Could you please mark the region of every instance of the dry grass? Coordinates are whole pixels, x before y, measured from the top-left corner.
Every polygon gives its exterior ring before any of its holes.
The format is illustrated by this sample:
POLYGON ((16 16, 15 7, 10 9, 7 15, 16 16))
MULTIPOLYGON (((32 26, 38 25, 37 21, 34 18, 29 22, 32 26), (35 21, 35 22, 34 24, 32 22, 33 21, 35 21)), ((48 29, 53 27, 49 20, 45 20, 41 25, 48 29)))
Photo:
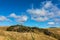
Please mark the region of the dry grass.
MULTIPOLYGON (((28 32, 23 32, 25 33, 21 32, 20 33, 18 32, 8 31, 4 31, 9 27, 0 27, 0 40, 58 40, 53 37, 46 35, 42 32, 38 32, 36 29, 37 32, 36 33, 28 32)), ((60 35, 60 28, 49 28, 48 30, 54 33, 56 33, 60 35)))
POLYGON ((56 34, 59 34, 60 36, 60 28, 49 28, 48 30, 56 34))
POLYGON ((36 34, 38 33, 26 33, 28 32, 24 33, 12 32, 11 32, 0 30, 0 40, 58 40, 52 37, 48 37, 50 36, 45 35, 42 33, 36 34))
POLYGON ((4 31, 9 27, 4 27, 6 26, 2 27, 4 26, 0 26, 0 30, 4 30, 4 31))

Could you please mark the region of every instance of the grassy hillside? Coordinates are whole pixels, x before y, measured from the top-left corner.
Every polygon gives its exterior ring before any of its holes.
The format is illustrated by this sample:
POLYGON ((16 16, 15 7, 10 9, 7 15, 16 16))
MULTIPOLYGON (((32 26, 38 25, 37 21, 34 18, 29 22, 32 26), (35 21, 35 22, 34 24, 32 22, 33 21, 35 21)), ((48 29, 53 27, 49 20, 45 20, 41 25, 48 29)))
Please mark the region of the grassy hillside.
POLYGON ((60 40, 60 36, 59 31, 60 33, 60 28, 53 28, 43 29, 35 27, 29 27, 21 25, 12 25, 14 26, 6 27, 0 27, 0 40, 60 40), (56 34, 56 32, 57 32, 57 33, 56 34))
POLYGON ((49 37, 49 36, 42 34, 44 33, 40 33, 38 34, 34 33, 30 32, 32 33, 28 32, 29 33, 25 32, 27 33, 22 33, 14 32, 2 31, 0 29, 0 37, 1 39, 0 40, 58 40, 52 37, 49 37))
POLYGON ((60 35, 60 28, 49 28, 48 30, 52 32, 60 35))
POLYGON ((7 30, 8 27, 6 26, 0 26, 0 30, 5 30, 3 31, 7 30))

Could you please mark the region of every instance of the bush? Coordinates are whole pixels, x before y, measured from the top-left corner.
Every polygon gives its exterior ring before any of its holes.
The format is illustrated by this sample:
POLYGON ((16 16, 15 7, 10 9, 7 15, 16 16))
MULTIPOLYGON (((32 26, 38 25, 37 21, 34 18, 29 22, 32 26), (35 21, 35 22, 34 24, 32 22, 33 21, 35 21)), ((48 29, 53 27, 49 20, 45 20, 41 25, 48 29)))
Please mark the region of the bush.
POLYGON ((8 29, 7 27, 7 31, 12 31, 23 32, 28 32, 32 29, 29 27, 28 27, 21 25, 12 25, 14 26, 10 26, 8 29))
POLYGON ((60 35, 59 35, 55 33, 53 33, 49 31, 46 29, 45 31, 44 29, 44 34, 50 36, 51 36, 59 40, 60 40, 60 35))
POLYGON ((51 32, 46 29, 44 30, 44 34, 51 36, 50 35, 53 33, 51 32))

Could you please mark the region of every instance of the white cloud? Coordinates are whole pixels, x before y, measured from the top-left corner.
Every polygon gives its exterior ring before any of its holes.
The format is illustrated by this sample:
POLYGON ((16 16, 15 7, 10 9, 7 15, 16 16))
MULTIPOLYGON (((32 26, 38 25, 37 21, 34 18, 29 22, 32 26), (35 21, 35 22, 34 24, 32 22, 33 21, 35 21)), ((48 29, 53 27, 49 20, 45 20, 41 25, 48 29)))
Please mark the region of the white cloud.
POLYGON ((4 16, 0 16, 0 22, 3 21, 11 21, 11 20, 4 16))
POLYGON ((15 13, 11 13, 9 17, 18 18, 18 17, 15 13))
POLYGON ((48 22, 49 25, 54 25, 56 23, 54 22, 48 22))
POLYGON ((41 2, 44 3, 40 9, 35 8, 37 9, 31 8, 33 9, 27 9, 27 12, 31 15, 31 19, 35 20, 36 21, 46 21, 50 19, 54 19, 55 17, 59 17, 60 15, 60 9, 54 4, 50 1, 45 1, 47 2, 41 2), (42 18, 42 16, 43 16, 43 17, 42 18))
POLYGON ((17 15, 15 13, 11 13, 10 15, 11 17, 15 17, 17 15))
POLYGON ((24 15, 20 16, 18 19, 17 17, 17 22, 23 23, 23 22, 27 21, 28 17, 24 15))
POLYGON ((55 24, 60 24, 60 18, 54 18, 54 21, 57 23, 55 24))
POLYGON ((38 16, 42 15, 46 15, 47 11, 44 9, 28 9, 27 12, 34 15, 40 15, 38 16))
POLYGON ((27 21, 28 17, 25 15, 16 15, 15 13, 11 13, 9 17, 14 18, 16 22, 17 22, 21 23, 27 21))
POLYGON ((44 5, 42 6, 47 9, 54 7, 53 6, 53 5, 51 1, 46 1, 44 5))
POLYGON ((33 20, 40 22, 41 21, 43 22, 49 19, 46 17, 32 17, 33 20))

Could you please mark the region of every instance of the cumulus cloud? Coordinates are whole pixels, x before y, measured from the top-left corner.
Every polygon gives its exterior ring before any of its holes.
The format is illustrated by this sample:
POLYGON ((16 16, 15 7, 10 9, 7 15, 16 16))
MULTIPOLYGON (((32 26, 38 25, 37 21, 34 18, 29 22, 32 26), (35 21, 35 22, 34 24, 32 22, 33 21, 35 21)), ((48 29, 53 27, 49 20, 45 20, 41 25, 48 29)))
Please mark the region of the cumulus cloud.
POLYGON ((36 15, 40 15, 38 16, 43 15, 44 15, 48 12, 46 10, 42 9, 28 9, 27 12, 29 12, 31 14, 36 15))
POLYGON ((23 23, 27 21, 28 19, 29 18, 25 15, 17 15, 14 13, 12 13, 8 16, 0 16, 0 22, 5 22, 3 21, 11 22, 13 21, 9 18, 13 18, 16 22, 21 23, 23 23))
POLYGON ((9 17, 14 18, 16 22, 22 23, 26 21, 27 21, 28 17, 25 15, 16 15, 15 13, 11 13, 9 17))
POLYGON ((46 16, 47 11, 44 9, 28 9, 27 12, 31 14, 31 17, 33 20, 40 21, 46 20, 45 21, 49 18, 47 17, 40 17, 42 16, 46 16), (44 20, 42 20, 42 19, 43 19, 44 20))
POLYGON ((60 24, 60 18, 54 18, 54 22, 56 22, 56 24, 60 24))
POLYGON ((32 19, 38 22, 43 21, 41 22, 48 20, 48 18, 46 17, 32 17, 32 19))
POLYGON ((20 16, 18 19, 17 17, 17 22, 21 22, 22 23, 26 21, 27 21, 28 17, 24 15, 20 16))
MULTIPOLYGON (((56 6, 58 5, 53 4, 52 1, 47 1, 45 2, 41 2, 43 3, 41 8, 40 9, 36 8, 37 9, 31 8, 33 9, 27 9, 27 12, 31 15, 31 19, 37 21, 46 21, 50 19, 53 19, 55 22, 56 19, 54 18, 59 17, 60 17, 60 9, 56 6)), ((57 18, 59 19, 60 19, 60 18, 57 18)), ((56 20, 56 22, 57 22, 57 21, 56 20)))
POLYGON ((11 20, 4 16, 0 16, 0 22, 3 21, 11 21, 11 20))
POLYGON ((16 13, 11 13, 9 17, 17 18, 20 17, 15 14, 16 13))
POLYGON ((54 22, 48 22, 49 25, 54 25, 56 23, 54 22))

